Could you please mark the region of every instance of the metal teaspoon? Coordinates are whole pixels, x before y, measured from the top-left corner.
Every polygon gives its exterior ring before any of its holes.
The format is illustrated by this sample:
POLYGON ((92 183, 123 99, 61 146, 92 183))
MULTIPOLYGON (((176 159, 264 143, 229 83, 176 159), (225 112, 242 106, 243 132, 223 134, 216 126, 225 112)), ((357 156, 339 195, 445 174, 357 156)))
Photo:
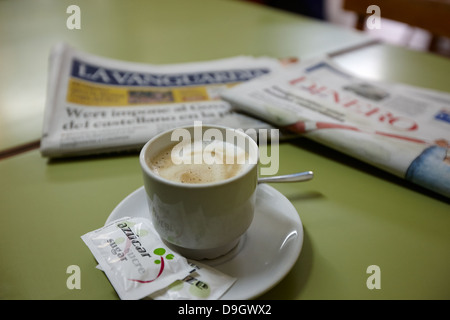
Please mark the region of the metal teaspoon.
POLYGON ((313 177, 313 172, 311 171, 305 171, 307 172, 303 172, 285 175, 277 176, 262 177, 258 178, 258 183, 280 182, 299 182, 311 180, 313 177))

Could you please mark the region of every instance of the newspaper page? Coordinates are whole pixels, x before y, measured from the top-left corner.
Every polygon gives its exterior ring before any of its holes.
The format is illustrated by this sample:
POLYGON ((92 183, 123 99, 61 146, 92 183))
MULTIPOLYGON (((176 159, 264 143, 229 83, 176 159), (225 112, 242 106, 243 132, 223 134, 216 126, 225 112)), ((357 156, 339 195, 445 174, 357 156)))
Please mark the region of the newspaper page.
POLYGON ((158 133, 179 126, 190 125, 195 121, 218 124, 242 129, 255 128, 273 128, 265 122, 234 112, 229 103, 220 99, 220 92, 227 88, 271 72, 281 67, 282 63, 276 59, 265 57, 238 56, 219 60, 169 65, 154 65, 126 62, 93 55, 75 49, 61 42, 53 48, 50 57, 49 77, 41 147, 42 155, 48 157, 74 156, 140 149, 149 139, 158 133))
POLYGON ((326 57, 304 62, 226 90, 221 96, 238 108, 277 126, 286 128, 380 168, 450 198, 450 94, 399 84, 370 81, 359 78, 340 68, 326 57))

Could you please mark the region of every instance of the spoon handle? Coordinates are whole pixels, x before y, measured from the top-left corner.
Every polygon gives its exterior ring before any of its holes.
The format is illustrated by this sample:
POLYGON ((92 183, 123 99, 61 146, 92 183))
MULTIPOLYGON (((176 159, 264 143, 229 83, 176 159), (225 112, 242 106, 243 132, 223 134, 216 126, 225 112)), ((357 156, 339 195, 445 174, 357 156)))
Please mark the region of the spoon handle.
POLYGON ((311 171, 305 171, 307 172, 303 172, 285 175, 279 176, 262 177, 258 178, 258 183, 279 182, 299 182, 311 180, 313 177, 313 172, 311 171))

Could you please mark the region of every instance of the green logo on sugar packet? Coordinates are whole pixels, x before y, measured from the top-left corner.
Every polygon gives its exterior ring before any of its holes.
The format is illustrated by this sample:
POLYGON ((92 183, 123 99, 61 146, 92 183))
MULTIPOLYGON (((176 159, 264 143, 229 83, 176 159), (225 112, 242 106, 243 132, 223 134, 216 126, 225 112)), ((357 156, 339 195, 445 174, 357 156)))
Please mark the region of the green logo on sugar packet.
MULTIPOLYGON (((158 256, 161 256, 161 260, 158 260, 158 259, 153 262, 156 264, 161 264, 162 261, 164 263, 163 257, 162 257, 166 252, 167 251, 163 248, 158 248, 154 250, 153 253, 158 256)), ((167 254, 166 257, 167 260, 171 260, 174 259, 174 255, 172 254, 167 254)))
MULTIPOLYGON (((163 256, 166 252, 167 251, 163 248, 157 248, 152 252, 156 255, 160 257, 160 258, 155 260, 154 262, 156 265, 160 265, 160 267, 159 271, 157 275, 154 279, 148 280, 130 279, 128 280, 132 281, 145 284, 146 283, 150 283, 154 281, 160 277, 163 272, 165 265, 165 260, 163 256)), ((174 259, 174 255, 169 253, 165 257, 168 261, 174 259)))

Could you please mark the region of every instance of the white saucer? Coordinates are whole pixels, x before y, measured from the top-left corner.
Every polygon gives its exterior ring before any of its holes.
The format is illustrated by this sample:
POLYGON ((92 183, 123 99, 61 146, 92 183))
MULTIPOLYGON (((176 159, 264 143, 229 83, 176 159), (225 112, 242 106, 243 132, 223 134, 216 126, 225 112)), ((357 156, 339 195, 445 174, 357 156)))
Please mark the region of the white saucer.
MULTIPOLYGON (((230 276, 238 278, 236 282, 222 298, 233 300, 253 299, 269 290, 285 277, 297 260, 303 244, 303 230, 302 223, 296 210, 288 199, 272 187, 266 184, 260 184, 257 188, 256 210, 254 219, 250 227, 241 239, 236 248, 226 255, 214 260, 203 260, 202 263, 208 264, 230 276)), ((129 195, 115 208, 107 219, 106 223, 126 216, 137 217, 150 217, 144 186, 129 195)))

